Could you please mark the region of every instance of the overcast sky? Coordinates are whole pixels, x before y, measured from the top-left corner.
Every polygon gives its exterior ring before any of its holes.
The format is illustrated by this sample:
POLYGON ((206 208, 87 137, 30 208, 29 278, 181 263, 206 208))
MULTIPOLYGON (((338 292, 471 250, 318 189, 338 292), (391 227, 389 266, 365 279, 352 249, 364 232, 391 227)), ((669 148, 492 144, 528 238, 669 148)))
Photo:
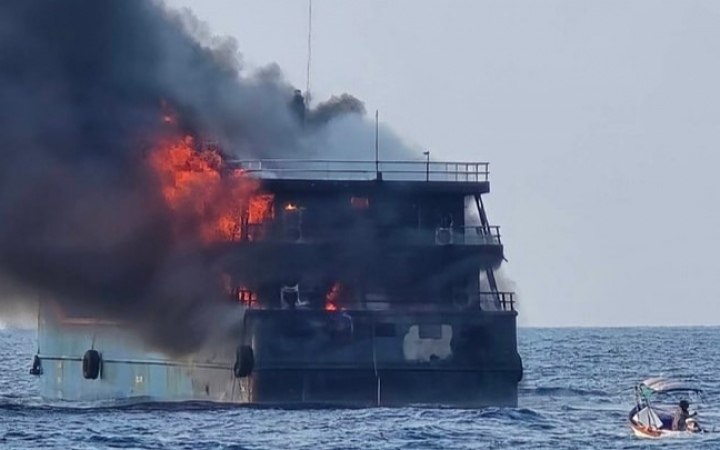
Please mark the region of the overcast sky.
MULTIPOLYGON (((720 249, 720 189, 717 181, 720 135, 720 1, 539 1, 313 0, 312 89, 316 101, 346 91, 364 100, 368 111, 380 110, 381 121, 413 144, 429 149, 435 159, 488 160, 491 164, 491 193, 486 201, 491 222, 501 226, 508 260, 505 269, 520 295, 520 325, 720 325, 717 287, 720 249)), ((170 5, 190 8, 215 34, 235 36, 248 68, 277 62, 290 82, 304 89, 307 52, 307 1, 167 0, 170 5)))

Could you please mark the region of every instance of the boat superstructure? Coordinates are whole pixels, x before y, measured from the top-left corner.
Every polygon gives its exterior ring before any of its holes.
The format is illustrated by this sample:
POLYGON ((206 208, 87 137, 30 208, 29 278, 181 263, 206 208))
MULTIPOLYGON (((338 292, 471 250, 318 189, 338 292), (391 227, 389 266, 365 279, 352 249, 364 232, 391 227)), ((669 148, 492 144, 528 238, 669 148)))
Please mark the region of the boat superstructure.
POLYGON ((180 358, 153 351, 122 324, 81 317, 46 305, 40 311, 39 332, 41 395, 58 400, 96 400, 209 401, 262 404, 325 404, 358 406, 424 404, 470 407, 517 404, 517 385, 522 376, 522 363, 517 351, 515 294, 500 290, 495 273, 505 258, 499 228, 489 223, 482 196, 489 192, 488 163, 426 161, 245 160, 231 163, 259 181, 270 215, 261 221, 254 220, 252 211, 245 211, 239 234, 214 250, 221 255, 227 277, 228 299, 244 309, 242 332, 236 341, 180 358))

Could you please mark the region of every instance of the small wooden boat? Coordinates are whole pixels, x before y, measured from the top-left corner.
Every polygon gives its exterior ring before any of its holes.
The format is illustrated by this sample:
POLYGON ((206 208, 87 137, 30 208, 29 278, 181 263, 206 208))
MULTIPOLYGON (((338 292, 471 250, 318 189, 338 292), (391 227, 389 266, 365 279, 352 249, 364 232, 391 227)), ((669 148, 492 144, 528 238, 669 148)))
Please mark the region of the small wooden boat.
POLYGON ((636 405, 630 412, 628 417, 631 429, 636 436, 643 438, 649 438, 654 439, 673 436, 677 437, 688 436, 704 432, 696 418, 696 412, 690 413, 690 417, 686 419, 685 426, 678 429, 673 429, 673 419, 681 400, 685 400, 694 405, 701 403, 702 390, 691 384, 680 381, 663 378, 650 378, 637 385, 635 389, 636 405))

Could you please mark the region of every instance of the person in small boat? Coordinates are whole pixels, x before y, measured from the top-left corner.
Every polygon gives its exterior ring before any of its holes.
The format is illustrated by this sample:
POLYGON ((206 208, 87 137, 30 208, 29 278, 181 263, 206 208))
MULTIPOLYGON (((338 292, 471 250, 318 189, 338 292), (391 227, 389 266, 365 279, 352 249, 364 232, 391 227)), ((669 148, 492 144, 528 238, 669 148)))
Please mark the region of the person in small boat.
POLYGON ((679 406, 674 415, 672 425, 672 430, 677 431, 683 431, 687 430, 687 419, 695 416, 696 412, 690 413, 689 408, 690 405, 688 401, 683 399, 679 402, 679 406))

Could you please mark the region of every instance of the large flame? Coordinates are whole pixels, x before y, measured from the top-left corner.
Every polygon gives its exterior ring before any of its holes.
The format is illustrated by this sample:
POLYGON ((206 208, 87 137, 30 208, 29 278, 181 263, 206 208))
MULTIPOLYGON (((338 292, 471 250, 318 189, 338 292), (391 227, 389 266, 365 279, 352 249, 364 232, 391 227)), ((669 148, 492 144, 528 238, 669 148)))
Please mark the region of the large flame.
POLYGON ((259 224, 272 216, 272 195, 259 193, 259 181, 249 176, 239 169, 227 167, 220 153, 213 149, 199 149, 191 135, 162 141, 153 150, 149 158, 149 163, 161 182, 163 196, 169 207, 186 221, 194 224, 203 242, 249 239, 249 232, 247 224, 259 224))

